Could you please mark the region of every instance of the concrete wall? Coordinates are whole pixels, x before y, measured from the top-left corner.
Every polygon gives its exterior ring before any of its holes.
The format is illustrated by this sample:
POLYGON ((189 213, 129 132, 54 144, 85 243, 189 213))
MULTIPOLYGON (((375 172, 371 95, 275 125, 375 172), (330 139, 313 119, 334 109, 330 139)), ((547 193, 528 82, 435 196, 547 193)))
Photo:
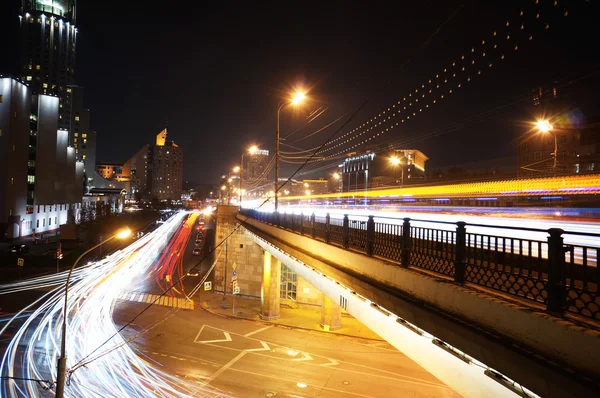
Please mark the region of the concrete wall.
POLYGON ((600 371, 596 365, 600 346, 600 335, 595 328, 587 328, 563 318, 556 318, 544 312, 541 307, 538 312, 529 305, 522 305, 512 300, 489 294, 475 287, 457 285, 447 278, 432 276, 411 268, 407 269, 383 260, 356 253, 252 220, 247 220, 244 224, 267 237, 299 259, 354 289, 368 299, 453 345, 457 348, 527 386, 535 386, 534 391, 542 391, 542 396, 577 396, 576 391, 582 387, 581 383, 575 382, 560 369, 555 368, 550 361, 584 374, 599 378, 600 371))
POLYGON ((320 307, 321 305, 322 296, 321 292, 302 277, 299 274, 297 277, 297 291, 296 302, 299 306, 312 307, 320 307))
MULTIPOLYGON (((221 246, 222 250, 217 249, 217 261, 215 267, 214 282, 214 290, 222 292, 225 286, 227 293, 232 293, 231 279, 232 281, 233 262, 237 265, 236 271, 241 295, 256 297, 260 297, 261 293, 263 262, 263 250, 255 244, 252 235, 243 228, 239 228, 229 239, 226 245, 221 246)), ((238 207, 234 206, 218 205, 216 215, 216 241, 220 242, 237 227, 238 223, 235 219, 238 207)))

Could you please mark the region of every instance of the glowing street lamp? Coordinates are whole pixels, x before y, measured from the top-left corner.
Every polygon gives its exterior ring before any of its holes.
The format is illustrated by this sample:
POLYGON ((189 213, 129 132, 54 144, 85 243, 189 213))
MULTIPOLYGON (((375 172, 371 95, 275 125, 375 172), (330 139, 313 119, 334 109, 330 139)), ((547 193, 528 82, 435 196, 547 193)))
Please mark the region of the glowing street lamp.
POLYGON ((240 171, 240 166, 236 166, 233 168, 233 172, 236 173, 240 171))
MULTIPOLYGON (((242 189, 242 187, 243 167, 244 161, 243 162, 245 152, 242 152, 240 165, 239 172, 240 170, 239 191, 240 192, 239 199, 239 206, 241 210, 242 202, 242 195, 246 191, 242 189)), ((248 150, 247 152, 252 155, 256 154, 259 149, 256 145, 252 145, 248 150)))
POLYGON ((304 92, 297 92, 292 99, 291 104, 295 106, 300 104, 301 103, 305 100, 306 96, 304 92))
POLYGON ((105 240, 92 247, 80 255, 73 264, 68 274, 65 286, 64 304, 61 341, 61 354, 57 362, 57 377, 56 398, 64 398, 64 394, 66 375, 66 332, 67 328, 66 321, 68 314, 68 295, 71 275, 78 263, 83 257, 104 244, 116 238, 122 240, 130 237, 132 232, 129 228, 124 228, 105 240))
POLYGON ((540 133, 546 133, 552 130, 554 128, 553 127, 548 120, 538 120, 536 123, 536 127, 540 133))
POLYGON ((553 127, 551 123, 546 119, 541 119, 536 121, 535 125, 539 133, 544 134, 551 133, 554 137, 554 153, 553 168, 553 172, 557 171, 556 170, 557 160, 557 149, 558 143, 556 134, 552 131, 553 127))
POLYGON ((341 178, 340 174, 336 172, 336 173, 333 174, 333 178, 336 180, 339 180, 341 178))
POLYGON ((397 179, 396 173, 397 167, 400 166, 402 172, 401 179, 401 186, 403 186, 404 174, 404 170, 402 166, 400 165, 402 164, 401 159, 397 156, 391 156, 389 160, 390 164, 394 167, 394 177, 397 183, 396 177, 397 179))
MULTIPOLYGON (((279 168, 280 146, 280 112, 286 105, 290 105, 297 106, 303 103, 306 99, 306 94, 302 91, 297 91, 293 96, 291 100, 283 101, 279 104, 277 115, 276 145, 275 158, 275 174, 274 189, 276 193, 278 190, 279 168)), ((275 213, 278 209, 278 197, 279 196, 275 195, 275 213)))

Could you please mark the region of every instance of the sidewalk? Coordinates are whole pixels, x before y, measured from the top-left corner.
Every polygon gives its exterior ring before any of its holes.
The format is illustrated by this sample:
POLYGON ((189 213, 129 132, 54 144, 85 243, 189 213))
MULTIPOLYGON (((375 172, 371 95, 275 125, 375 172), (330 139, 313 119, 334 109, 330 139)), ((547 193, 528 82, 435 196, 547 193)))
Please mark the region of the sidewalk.
POLYGON ((259 317, 261 305, 260 299, 255 299, 235 296, 235 314, 233 314, 232 307, 232 295, 226 296, 226 309, 221 308, 223 297, 222 293, 207 292, 201 291, 195 296, 195 301, 201 305, 203 309, 215 314, 232 318, 246 319, 271 324, 300 329, 318 331, 324 333, 355 337, 374 340, 383 341, 383 339, 349 314, 342 314, 342 328, 335 331, 325 331, 320 327, 321 313, 320 308, 291 308, 282 304, 280 311, 280 319, 271 321, 264 321, 259 317))

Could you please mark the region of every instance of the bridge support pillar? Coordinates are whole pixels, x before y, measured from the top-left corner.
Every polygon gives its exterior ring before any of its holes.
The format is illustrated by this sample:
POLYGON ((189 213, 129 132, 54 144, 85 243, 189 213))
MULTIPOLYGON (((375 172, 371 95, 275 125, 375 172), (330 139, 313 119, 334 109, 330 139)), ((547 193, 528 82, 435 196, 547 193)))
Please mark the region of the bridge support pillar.
POLYGON ((320 327, 326 331, 340 330, 342 326, 341 319, 342 315, 340 306, 332 301, 329 297, 324 294, 321 294, 322 301, 321 302, 321 322, 320 327))
POLYGON ((281 264, 280 260, 273 258, 269 252, 265 251, 264 254, 263 275, 261 289, 261 311, 260 318, 266 320, 272 320, 279 319, 280 315, 280 292, 281 270, 281 264))

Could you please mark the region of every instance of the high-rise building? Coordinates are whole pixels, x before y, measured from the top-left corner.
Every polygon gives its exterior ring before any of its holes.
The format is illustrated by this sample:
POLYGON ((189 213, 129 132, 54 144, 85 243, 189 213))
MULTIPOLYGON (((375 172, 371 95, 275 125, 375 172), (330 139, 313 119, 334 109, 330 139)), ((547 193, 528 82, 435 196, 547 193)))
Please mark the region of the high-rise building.
POLYGON ((142 199, 174 200, 180 200, 181 198, 183 179, 183 151, 178 145, 171 141, 167 141, 167 129, 163 129, 156 137, 154 145, 145 145, 131 158, 123 165, 123 175, 130 175, 131 179, 132 194, 139 192, 142 199))
POLYGON ((250 153, 244 154, 243 162, 244 162, 242 170, 243 174, 243 190, 253 191, 257 194, 260 195, 273 188, 264 186, 269 182, 269 176, 266 170, 269 162, 269 150, 257 150, 250 153))
POLYGON ((4 69, 1 72, 17 76, 31 88, 32 95, 53 95, 59 97, 59 111, 58 128, 68 131, 68 144, 75 149, 76 161, 83 161, 86 173, 91 180, 89 185, 93 186, 93 179, 95 172, 95 137, 91 137, 90 124, 90 112, 83 104, 83 87, 75 85, 75 68, 77 33, 76 22, 77 0, 19 0, 20 5, 16 15, 10 17, 18 21, 18 25, 9 23, 9 29, 13 30, 18 40, 18 45, 6 55, 13 60, 8 65, 0 65, 4 69))
POLYGON ((13 78, 0 78, 0 232, 8 238, 13 238, 58 229, 60 225, 76 221, 81 205, 83 193, 83 163, 76 161, 74 148, 68 146, 68 131, 59 128, 59 97, 48 95, 31 95, 31 88, 13 78))
POLYGON ((76 13, 77 5, 75 0, 22 0, 19 15, 20 44, 18 50, 18 56, 20 67, 18 74, 31 88, 33 94, 51 94, 59 97, 59 127, 69 130, 70 120, 64 117, 65 108, 64 104, 68 86, 75 84, 76 38, 77 40, 76 13))

